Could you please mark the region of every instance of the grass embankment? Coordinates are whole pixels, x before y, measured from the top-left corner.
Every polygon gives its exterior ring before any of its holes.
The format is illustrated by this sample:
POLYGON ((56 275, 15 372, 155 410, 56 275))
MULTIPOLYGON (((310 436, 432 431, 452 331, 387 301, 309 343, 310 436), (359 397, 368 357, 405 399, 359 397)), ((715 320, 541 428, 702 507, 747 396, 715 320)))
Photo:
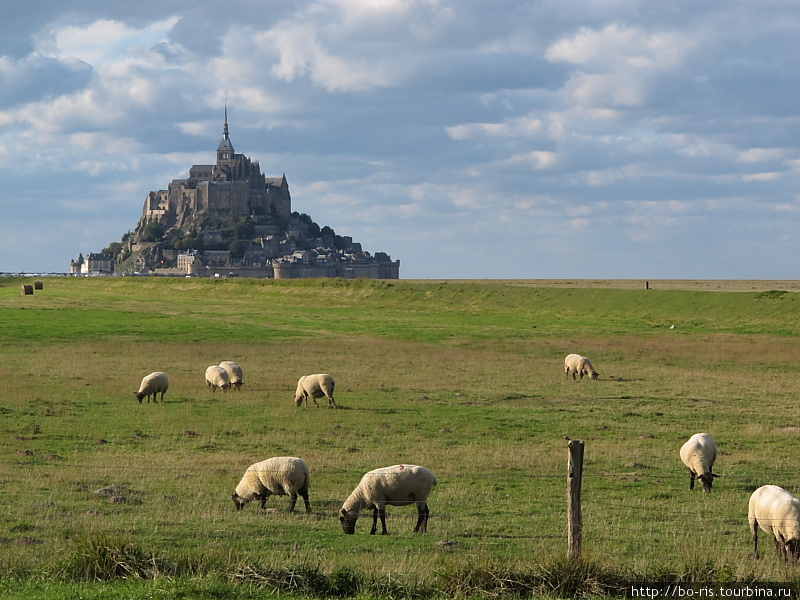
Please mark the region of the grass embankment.
POLYGON ((739 293, 522 285, 518 282, 290 281, 98 278, 49 280, 34 296, 19 296, 19 280, 3 280, 0 289, 0 373, 4 382, 0 439, 0 592, 15 597, 260 597, 265 591, 308 597, 419 597, 612 594, 631 581, 799 581, 795 571, 779 563, 763 535, 764 559, 754 562, 746 518, 747 497, 756 486, 771 482, 799 492, 797 483, 800 296, 778 290, 739 293), (389 536, 368 536, 370 518, 361 518, 355 536, 343 536, 335 511, 366 470, 399 462, 425 464, 440 480, 430 499, 432 515, 427 536, 413 536, 414 509, 389 509, 389 536), (229 496, 248 464, 275 455, 300 455, 312 466, 311 515, 285 513, 288 499, 272 497, 265 515, 253 504, 236 513, 229 496), (566 562, 566 436, 586 440, 584 487, 584 561, 566 562), (709 431, 719 443, 718 479, 711 495, 687 492, 688 477, 676 454, 683 441, 697 431, 709 431), (297 409, 290 400, 299 375, 323 370, 336 376, 339 411, 297 409), (234 359, 245 369, 245 391, 211 394, 202 382, 205 367, 234 359), (164 403, 139 405, 132 396, 143 374, 166 370, 172 383, 164 403), (601 374, 599 382, 566 380, 562 368, 565 353, 588 354, 601 374))

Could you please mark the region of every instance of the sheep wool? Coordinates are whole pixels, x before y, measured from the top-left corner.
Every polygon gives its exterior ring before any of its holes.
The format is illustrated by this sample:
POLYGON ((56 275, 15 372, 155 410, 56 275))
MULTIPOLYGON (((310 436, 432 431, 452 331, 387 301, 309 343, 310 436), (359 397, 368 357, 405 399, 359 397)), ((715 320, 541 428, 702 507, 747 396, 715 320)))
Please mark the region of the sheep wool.
POLYGON ((242 368, 236 362, 230 361, 222 361, 219 366, 223 368, 227 372, 230 384, 238 392, 243 384, 243 375, 242 368))
POLYGON ((690 474, 689 489, 693 490, 695 478, 700 480, 704 492, 711 492, 713 479, 718 476, 711 471, 717 456, 717 450, 715 442, 708 433, 696 433, 680 448, 680 457, 683 463, 688 469, 690 474))
POLYGON ((294 511, 298 494, 303 498, 307 514, 311 512, 311 508, 308 495, 310 483, 310 470, 305 461, 296 457, 273 457, 251 465, 246 471, 232 495, 237 510, 241 510, 248 501, 259 499, 263 510, 270 495, 290 496, 290 501, 289 513, 294 511))
POLYGON ((230 382, 226 370, 222 367, 215 365, 213 365, 208 367, 205 373, 205 380, 208 387, 213 393, 219 388, 223 389, 223 391, 227 391, 230 387, 230 382))
POLYGON ((427 498, 437 482, 436 478, 430 470, 416 465, 400 464, 392 466, 376 469, 365 474, 358 485, 344 503, 339 512, 339 519, 346 534, 353 534, 362 508, 373 508, 373 523, 370 534, 375 534, 377 529, 377 520, 380 516, 383 536, 388 533, 385 520, 386 514, 386 505, 401 506, 416 504, 418 511, 418 520, 413 532, 426 533, 429 513, 427 498))
POLYGON ((748 514, 748 520, 754 546, 754 556, 758 559, 758 528, 774 537, 778 554, 785 562, 796 562, 800 556, 800 501, 788 491, 775 485, 765 485, 755 490, 749 499, 748 514))
POLYGON ((157 400, 157 395, 160 391, 162 402, 169 385, 168 376, 163 372, 153 372, 142 379, 139 390, 133 393, 141 404, 143 399, 146 395, 149 403, 150 397, 152 395, 154 404, 157 400))
POLYGON ((591 379, 595 380, 599 378, 599 373, 594 368, 588 358, 577 354, 569 354, 564 361, 565 376, 567 376, 571 373, 574 380, 576 374, 580 374, 580 379, 582 379, 584 375, 588 375, 591 379))
POLYGON ((298 382, 294 398, 296 406, 300 407, 305 399, 306 407, 308 406, 308 397, 310 396, 318 408, 318 405, 316 398, 328 397, 328 408, 338 408, 334 398, 335 379, 329 374, 314 374, 301 377, 298 382))

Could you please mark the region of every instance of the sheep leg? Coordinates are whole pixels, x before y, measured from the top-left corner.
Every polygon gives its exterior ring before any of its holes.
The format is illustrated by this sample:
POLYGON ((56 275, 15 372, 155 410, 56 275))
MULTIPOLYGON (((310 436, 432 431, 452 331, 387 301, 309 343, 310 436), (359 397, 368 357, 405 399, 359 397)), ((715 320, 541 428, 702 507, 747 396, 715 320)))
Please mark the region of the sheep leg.
POLYGON ((332 408, 337 409, 338 407, 332 394, 331 396, 328 396, 329 403, 328 408, 332 408))
POLYGON ((308 490, 304 488, 303 488, 299 490, 299 495, 303 498, 305 505, 306 513, 310 514, 311 512, 311 508, 308 495, 308 490))
POLYGON ((382 535, 387 535, 388 531, 386 525, 386 514, 385 505, 383 505, 383 507, 379 509, 378 513, 380 517, 382 528, 382 535))
POLYGON ((782 534, 778 533, 775 536, 776 547, 778 550, 779 555, 785 563, 789 563, 790 561, 789 547, 788 546, 786 540, 782 534))
POLYGON ((423 503, 418 503, 418 520, 416 525, 414 529, 414 532, 426 533, 427 529, 427 523, 429 515, 429 510, 426 502, 421 502, 423 503))
POLYGON ((379 512, 377 506, 376 506, 373 511, 373 523, 372 527, 370 531, 370 535, 374 535, 376 533, 377 529, 377 524, 378 514, 379 512))
POLYGON ((693 490, 694 485, 696 476, 694 472, 690 470, 689 473, 690 473, 689 490, 693 490))
POLYGON ((781 543, 777 536, 776 538, 775 536, 774 542, 776 549, 777 552, 780 558, 784 558, 781 543))
POLYGON ((161 401, 163 402, 165 391, 162 391, 161 394, 161 401))
POLYGON ((267 502, 269 496, 268 494, 264 494, 260 496, 259 495, 260 501, 260 505, 262 510, 265 510, 267 502))
POLYGON ((290 496, 291 500, 289 508, 290 513, 294 512, 297 500, 297 493, 292 493, 290 496))
POLYGON ((758 525, 755 521, 751 526, 754 548, 754 555, 755 559, 759 559, 758 552, 758 525))

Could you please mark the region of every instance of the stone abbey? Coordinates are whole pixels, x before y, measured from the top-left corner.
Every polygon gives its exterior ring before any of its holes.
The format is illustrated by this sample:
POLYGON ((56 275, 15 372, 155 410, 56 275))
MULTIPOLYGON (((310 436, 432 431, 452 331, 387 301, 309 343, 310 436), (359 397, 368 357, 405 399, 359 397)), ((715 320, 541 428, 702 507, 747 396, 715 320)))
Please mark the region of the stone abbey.
POLYGON ((341 277, 399 279, 399 263, 381 251, 371 255, 349 237, 337 235, 330 227, 319 227, 308 215, 294 212, 286 176, 264 176, 258 162, 236 152, 230 139, 226 106, 222 138, 217 148, 215 164, 192 165, 187 178, 172 180, 165 190, 150 191, 145 200, 141 217, 135 231, 124 236, 121 243, 113 243, 103 253, 80 256, 70 262, 71 273, 135 272, 172 275, 235 276, 269 278, 341 277))

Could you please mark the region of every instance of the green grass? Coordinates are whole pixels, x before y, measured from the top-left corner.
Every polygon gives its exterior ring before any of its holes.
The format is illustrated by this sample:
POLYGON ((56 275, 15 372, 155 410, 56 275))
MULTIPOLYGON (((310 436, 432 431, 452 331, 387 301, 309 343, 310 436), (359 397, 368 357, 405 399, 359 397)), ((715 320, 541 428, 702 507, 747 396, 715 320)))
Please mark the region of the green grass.
POLYGON ((48 278, 34 296, 19 296, 19 279, 0 279, 0 375, 5 383, 0 400, 0 596, 16 598, 218 598, 279 597, 416 598, 613 595, 631 581, 800 581, 794 569, 783 566, 762 534, 763 558, 755 562, 746 522, 747 498, 757 486, 772 482, 800 494, 795 459, 800 449, 797 391, 800 387, 800 295, 792 293, 623 290, 595 286, 538 287, 517 282, 280 281, 137 278, 48 278), (366 470, 399 462, 422 464, 437 473, 428 535, 415 537, 413 509, 389 508, 389 536, 369 536, 369 518, 359 521, 355 536, 343 536, 335 512, 366 470), (312 467, 311 515, 286 513, 288 498, 272 497, 265 515, 253 504, 236 513, 229 496, 248 464, 276 455, 301 455, 312 467), (586 441, 583 561, 566 561, 566 437, 586 441), (698 430, 713 434, 720 451, 713 494, 690 493, 677 448, 698 430), (299 375, 326 371, 336 376, 338 411, 296 408, 291 399, 299 375), (244 391, 212 394, 202 381, 205 367, 234 359, 246 370, 244 391), (168 371, 171 386, 163 403, 138 404, 133 396, 143 375, 156 370, 168 371), (563 375, 563 357, 572 351, 590 356, 602 379, 572 382, 563 375))

